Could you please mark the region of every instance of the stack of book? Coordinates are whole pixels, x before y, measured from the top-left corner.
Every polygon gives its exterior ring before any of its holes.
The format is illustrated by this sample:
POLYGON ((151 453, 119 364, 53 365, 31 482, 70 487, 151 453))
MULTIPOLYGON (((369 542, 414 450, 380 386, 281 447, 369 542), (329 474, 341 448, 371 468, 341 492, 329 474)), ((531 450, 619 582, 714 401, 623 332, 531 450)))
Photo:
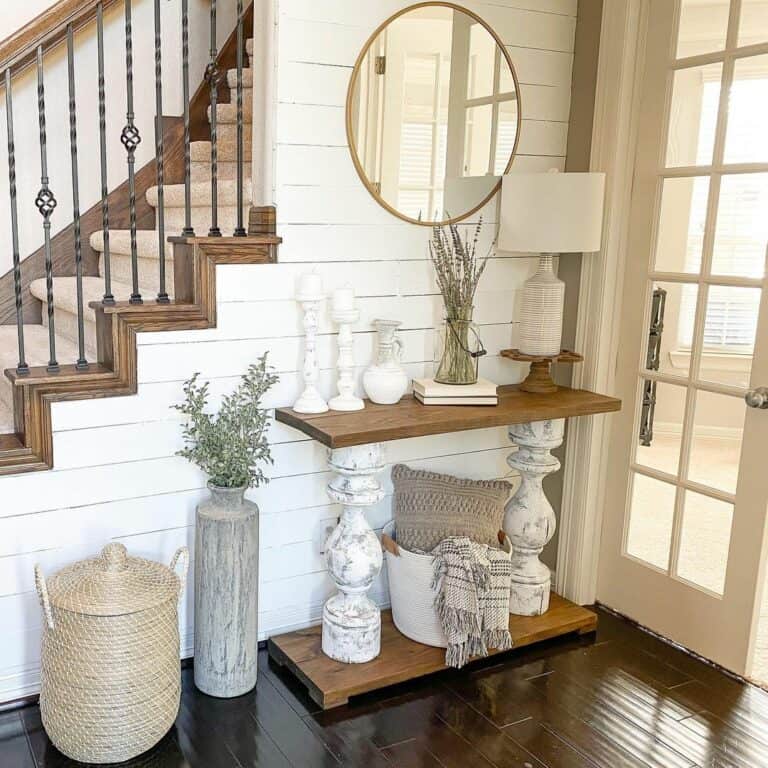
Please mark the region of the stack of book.
POLYGON ((485 379, 479 378, 475 384, 463 385, 451 385, 438 383, 432 379, 413 379, 414 395, 418 401, 425 405, 483 405, 494 406, 498 404, 497 387, 494 383, 485 379))

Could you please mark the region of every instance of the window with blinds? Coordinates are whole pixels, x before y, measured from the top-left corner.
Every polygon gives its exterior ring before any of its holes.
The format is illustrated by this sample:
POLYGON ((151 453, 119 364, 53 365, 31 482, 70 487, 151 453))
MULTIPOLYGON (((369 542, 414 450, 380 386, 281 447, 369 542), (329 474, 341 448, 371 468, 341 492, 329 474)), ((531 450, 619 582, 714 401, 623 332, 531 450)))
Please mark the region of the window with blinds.
MULTIPOLYGON (((711 272, 715 275, 761 278, 765 271, 768 236, 768 173, 735 173, 722 175, 716 221, 711 272)), ((766 143, 766 120, 759 117, 768 117, 768 72, 753 67, 751 72, 738 72, 730 93, 725 162, 752 162, 762 160, 766 143)), ((752 355, 760 301, 760 289, 712 285, 709 290, 704 331, 704 350, 752 355)), ((710 165, 718 107, 720 80, 703 83, 697 165, 710 165)), ((683 286, 678 332, 680 348, 691 349, 697 291, 695 286, 683 286)), ((696 184, 693 190, 691 205, 691 220, 704 221, 708 202, 709 184, 696 184)), ((689 238, 686 259, 686 271, 698 272, 704 234, 702 228, 689 238)))

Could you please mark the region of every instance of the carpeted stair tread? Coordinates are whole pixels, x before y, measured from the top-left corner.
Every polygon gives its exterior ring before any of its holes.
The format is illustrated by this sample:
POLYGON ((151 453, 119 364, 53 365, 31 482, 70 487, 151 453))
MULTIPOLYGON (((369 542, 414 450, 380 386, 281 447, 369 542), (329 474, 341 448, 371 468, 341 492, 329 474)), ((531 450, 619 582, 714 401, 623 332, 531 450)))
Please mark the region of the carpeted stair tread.
MULTIPOLYGON (((236 207, 237 201, 237 183, 235 179, 218 179, 217 192, 218 208, 236 207)), ((211 182, 196 182, 191 184, 191 203, 193 207, 211 207, 211 182)), ((184 208, 185 202, 185 184, 175 184, 164 186, 164 203, 166 208, 184 208)), ((148 188, 146 195, 147 202, 153 207, 157 207, 158 201, 158 186, 148 188)), ((252 189, 250 179, 244 179, 243 192, 243 198, 244 204, 252 199, 252 189)))
MULTIPOLYGON (((54 278, 54 319, 57 338, 61 337, 76 345, 78 337, 76 278, 72 277, 54 278)), ((97 353, 97 336, 94 310, 87 305, 92 302, 99 302, 103 299, 104 282, 102 277, 84 277, 83 282, 84 332, 87 358, 95 361, 97 353)), ((116 301, 128 301, 131 294, 131 283, 112 279, 112 291, 116 301)), ((45 280, 38 280, 30 284, 30 292, 45 303, 45 280)), ((150 301, 156 299, 157 289, 146 286, 140 286, 140 293, 145 300, 150 301)), ((47 314, 44 309, 43 325, 47 327, 47 314)))
MULTIPOLYGON (((138 265, 140 291, 144 297, 154 297, 159 289, 159 267, 158 260, 155 253, 155 258, 138 258, 138 265)), ((112 253, 110 261, 112 279, 123 284, 132 284, 132 264, 130 256, 117 253, 112 253)), ((173 268, 172 249, 170 244, 166 256, 167 291, 170 295, 173 291, 173 268)), ((104 257, 101 253, 99 261, 99 271, 103 276, 104 270, 104 257)))
MULTIPOLYGON (((211 176, 210 157, 205 162, 193 161, 191 165, 191 179, 192 183, 201 182, 211 184, 211 176)), ((219 158, 218 167, 218 177, 219 181, 236 179, 237 167, 236 161, 223 161, 219 158)), ((250 161, 243 163, 243 178, 246 180, 252 178, 252 167, 250 161)))
MULTIPOLYGON (((12 384, 4 374, 5 369, 16 368, 18 361, 17 330, 15 325, 2 325, 0 329, 0 372, 0 400, 9 408, 12 404, 12 384)), ((49 343, 48 330, 42 325, 29 325, 23 327, 24 332, 25 352, 26 361, 30 367, 45 366, 49 363, 49 343)), ((56 335, 56 356, 59 364, 71 364, 76 362, 78 356, 77 347, 68 340, 56 335)))
MULTIPOLYGON (((221 103, 217 104, 217 122, 219 127, 226 125, 236 124, 237 118, 236 92, 232 92, 232 101, 229 103, 221 103)), ((250 126, 252 123, 252 109, 247 106, 244 98, 243 119, 244 126, 250 126)), ((210 122, 211 110, 210 105, 207 109, 207 115, 210 122)), ((252 100, 250 106, 252 107, 252 100)))
MULTIPOLYGON (((243 69, 243 85, 244 89, 252 89, 253 85, 253 69, 245 67, 243 69)), ((233 99, 234 97, 234 92, 237 86, 237 68, 232 68, 227 71, 227 79, 228 85, 233 91, 233 99)))
MULTIPOLYGON (((74 276, 54 278, 54 307, 76 315, 77 313, 77 303, 76 280, 74 276)), ((88 303, 102 301, 104 293, 104 281, 102 277, 83 277, 83 293, 84 315, 86 322, 95 322, 95 315, 93 310, 89 308, 88 303)), ((132 290, 130 284, 113 280, 111 285, 113 295, 116 301, 127 301, 130 297, 132 290)), ((46 290, 45 279, 41 278, 30 283, 30 292, 45 304, 46 300, 46 290)))
MULTIPOLYGON (((220 128, 217 141, 218 147, 218 158, 219 162, 236 162, 237 156, 237 147, 235 135, 223 137, 221 127, 220 128)), ((211 156, 211 141, 196 141, 191 143, 190 148, 191 158, 193 162, 206 162, 210 164, 211 156)), ((244 162, 251 162, 251 148, 250 133, 251 125, 246 126, 244 145, 244 162)), ((234 126, 227 126, 231 128, 234 126)))
MULTIPOLYGON (((140 258, 158 259, 159 249, 158 235, 155 229, 150 230, 137 230, 137 253, 140 258)), ((131 255, 130 236, 130 230, 118 230, 110 229, 110 254, 131 255)), ((98 230, 90 235, 90 244, 93 249, 100 253, 104 252, 104 245, 103 230, 98 230)), ((166 254, 170 256, 171 246, 166 247, 166 254)))
POLYGON ((0 435, 8 434, 12 434, 15 432, 14 417, 12 410, 4 401, 0 401, 0 435))

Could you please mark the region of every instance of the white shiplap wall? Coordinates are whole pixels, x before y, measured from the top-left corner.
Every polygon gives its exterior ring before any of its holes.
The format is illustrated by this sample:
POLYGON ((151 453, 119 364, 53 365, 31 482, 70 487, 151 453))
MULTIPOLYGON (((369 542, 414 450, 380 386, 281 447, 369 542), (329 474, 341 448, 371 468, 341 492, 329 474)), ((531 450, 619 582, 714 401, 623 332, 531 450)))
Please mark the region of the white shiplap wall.
MULTIPOLYGON (((38 690, 38 651, 41 623, 32 577, 33 564, 39 561, 47 572, 95 552, 108 540, 124 541, 131 553, 167 561, 180 544, 193 545, 194 507, 204 493, 204 477, 174 453, 179 447, 179 423, 171 405, 179 400, 182 380, 198 369, 211 380, 214 398, 230 389, 250 361, 267 349, 282 378, 268 399, 271 406, 290 404, 300 391, 301 317, 292 299, 296 277, 313 263, 322 275, 328 291, 349 280, 356 287, 362 312, 355 336, 355 356, 360 373, 370 361, 374 343, 370 320, 385 315, 403 319, 404 363, 412 376, 432 372, 435 328, 442 307, 426 256, 427 230, 395 221, 372 201, 357 179, 346 148, 343 102, 353 60, 373 28, 402 4, 391 0, 280 0, 278 19, 278 91, 275 169, 279 232, 285 239, 277 266, 221 266, 218 271, 219 327, 213 331, 139 335, 139 393, 134 397, 54 404, 56 469, 48 473, 0 478, 0 702, 38 690)), ((275 461, 270 484, 250 494, 261 506, 260 636, 315 622, 332 587, 325 573, 319 547, 337 512, 324 495, 328 476, 323 449, 292 430, 275 424, 271 432, 275 461)), ((469 5, 492 23, 509 47, 522 83, 523 131, 515 169, 564 166, 577 0, 491 0, 469 5)), ((503 477, 509 445, 503 428, 397 442, 388 445, 388 459, 476 477, 503 477)), ((499 358, 498 351, 513 342, 516 291, 535 266, 531 259, 498 258, 490 263, 477 299, 477 315, 490 355, 482 361, 483 373, 503 383, 520 380, 520 368, 499 358)), ((319 347, 324 394, 333 392, 335 345, 328 316, 324 316, 319 347)), ((192 600, 188 592, 182 609, 183 653, 192 648, 192 600)), ((369 514, 372 525, 378 530, 389 518, 389 496, 369 514)), ((385 583, 376 587, 376 597, 386 603, 385 583)), ((495 220, 495 204, 483 211, 488 222, 495 220)), ((490 242, 494 225, 489 222, 484 234, 490 242)))

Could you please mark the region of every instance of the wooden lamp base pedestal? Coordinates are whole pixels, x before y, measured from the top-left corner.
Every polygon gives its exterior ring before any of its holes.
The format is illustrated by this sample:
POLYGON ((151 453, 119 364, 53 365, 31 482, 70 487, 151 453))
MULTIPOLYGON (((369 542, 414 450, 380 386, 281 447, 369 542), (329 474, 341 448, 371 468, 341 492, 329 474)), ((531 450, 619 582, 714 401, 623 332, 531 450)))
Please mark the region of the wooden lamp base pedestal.
POLYGON ((583 361, 583 356, 563 349, 559 355, 549 356, 542 356, 528 355, 517 349, 501 350, 501 356, 519 362, 530 362, 531 366, 529 374, 519 387, 521 391, 540 394, 547 394, 556 392, 558 388, 551 377, 550 368, 551 364, 558 362, 574 363, 583 361))

